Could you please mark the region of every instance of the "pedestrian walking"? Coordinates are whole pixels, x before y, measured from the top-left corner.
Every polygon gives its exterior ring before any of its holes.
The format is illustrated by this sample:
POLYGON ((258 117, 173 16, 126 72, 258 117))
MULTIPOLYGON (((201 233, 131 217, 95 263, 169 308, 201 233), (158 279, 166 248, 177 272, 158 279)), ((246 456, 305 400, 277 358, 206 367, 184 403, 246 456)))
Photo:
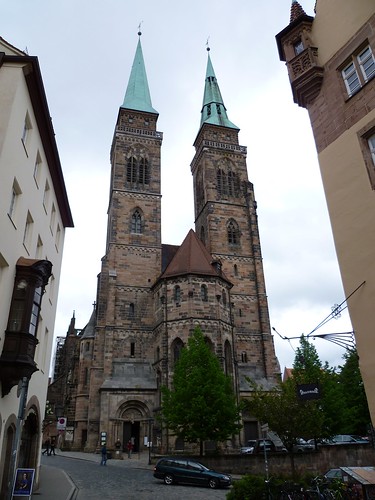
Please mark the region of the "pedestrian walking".
POLYGON ((129 440, 127 444, 128 456, 129 459, 131 459, 131 455, 133 450, 133 444, 131 440, 129 440))
POLYGON ((106 445, 103 445, 101 449, 101 461, 100 465, 106 465, 107 457, 107 450, 106 445))
POLYGON ((50 445, 51 443, 49 438, 47 438, 47 440, 45 442, 44 446, 45 448, 43 452, 42 453, 44 456, 46 453, 47 457, 50 453, 50 445))
POLYGON ((56 442, 55 437, 52 437, 50 444, 50 449, 49 454, 51 457, 52 453, 55 457, 55 448, 56 442))

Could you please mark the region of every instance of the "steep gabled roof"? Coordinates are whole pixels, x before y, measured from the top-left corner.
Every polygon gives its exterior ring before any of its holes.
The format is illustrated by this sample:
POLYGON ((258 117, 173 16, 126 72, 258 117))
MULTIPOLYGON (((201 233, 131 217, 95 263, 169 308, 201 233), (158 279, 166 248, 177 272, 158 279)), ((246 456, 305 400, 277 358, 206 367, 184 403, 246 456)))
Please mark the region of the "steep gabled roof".
POLYGON ((291 23, 297 19, 302 16, 306 16, 306 13, 302 7, 297 0, 293 0, 292 3, 291 8, 290 19, 290 23, 291 23))
POLYGON ((203 103, 201 113, 201 126, 205 123, 227 127, 238 130, 240 129, 229 120, 227 114, 216 77, 209 54, 209 48, 208 51, 208 57, 204 92, 203 103))
POLYGON ((191 274, 219 277, 224 279, 229 282, 224 273, 212 264, 212 257, 203 244, 196 235, 194 231, 190 230, 185 239, 162 275, 161 278, 165 278, 191 274))
POLYGON ((88 323, 84 328, 82 334, 81 339, 95 338, 96 315, 96 311, 94 307, 92 314, 88 323))
POLYGON ((158 114, 158 113, 152 106, 144 60, 140 38, 141 32, 138 32, 139 37, 135 55, 123 104, 121 107, 123 108, 158 114))

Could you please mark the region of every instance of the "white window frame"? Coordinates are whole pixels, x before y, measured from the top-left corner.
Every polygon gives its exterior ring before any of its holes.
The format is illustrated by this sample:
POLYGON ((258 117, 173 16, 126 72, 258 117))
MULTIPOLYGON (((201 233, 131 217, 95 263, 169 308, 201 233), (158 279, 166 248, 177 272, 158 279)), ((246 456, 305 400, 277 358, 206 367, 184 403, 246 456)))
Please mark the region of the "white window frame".
POLYGON ((357 70, 353 61, 345 67, 342 71, 342 74, 345 85, 349 96, 352 96, 357 90, 361 88, 361 84, 357 70), (354 75, 355 75, 355 79, 351 81, 350 82, 350 78, 354 75), (352 84, 355 80, 356 84, 353 88, 352 84))
POLYGON ((19 196, 22 192, 20 187, 15 177, 13 183, 12 187, 11 198, 9 206, 8 215, 13 222, 14 222, 15 218, 17 204, 17 200, 19 196))
POLYGON ((371 46, 367 46, 357 57, 358 62, 360 66, 365 83, 375 75, 375 59, 370 47, 371 46))
POLYGON ((375 59, 371 49, 370 45, 366 45, 366 46, 352 54, 350 62, 341 70, 342 77, 344 81, 349 98, 350 97, 363 87, 368 81, 375 77, 375 59))

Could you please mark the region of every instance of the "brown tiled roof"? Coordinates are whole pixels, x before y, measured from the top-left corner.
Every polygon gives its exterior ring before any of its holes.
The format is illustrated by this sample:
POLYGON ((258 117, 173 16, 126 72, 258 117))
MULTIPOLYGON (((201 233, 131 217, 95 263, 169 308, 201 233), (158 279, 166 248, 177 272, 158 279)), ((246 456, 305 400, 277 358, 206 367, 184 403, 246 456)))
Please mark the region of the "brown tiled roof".
POLYGON ((290 22, 291 23, 303 15, 306 15, 306 13, 297 0, 293 0, 292 3, 291 7, 290 22))
POLYGON ((163 273, 175 255, 178 249, 179 249, 179 245, 162 244, 162 273, 163 273))
POLYGON ((163 278, 189 274, 197 274, 209 276, 221 277, 226 280, 229 281, 222 272, 212 265, 212 257, 203 244, 198 238, 193 230, 190 230, 185 239, 170 262, 165 271, 161 277, 163 278))

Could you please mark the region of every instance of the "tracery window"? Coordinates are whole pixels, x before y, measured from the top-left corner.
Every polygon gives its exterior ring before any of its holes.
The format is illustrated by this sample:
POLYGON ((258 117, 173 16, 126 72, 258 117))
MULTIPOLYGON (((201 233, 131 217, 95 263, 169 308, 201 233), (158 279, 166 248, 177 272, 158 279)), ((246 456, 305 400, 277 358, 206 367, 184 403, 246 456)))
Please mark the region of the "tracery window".
POLYGON ((238 245, 239 243, 239 231, 238 226, 234 221, 230 221, 227 227, 227 231, 228 243, 232 245, 238 245))
POLYGON ((142 217, 140 212, 137 208, 133 213, 131 223, 131 231, 132 233, 141 234, 142 232, 142 217))
POLYGON ((137 178, 137 163, 136 158, 132 156, 128 159, 127 168, 127 182, 131 183, 135 183, 137 178))
POLYGON ((149 167, 148 160, 142 157, 139 163, 139 183, 142 184, 149 184, 149 167))

